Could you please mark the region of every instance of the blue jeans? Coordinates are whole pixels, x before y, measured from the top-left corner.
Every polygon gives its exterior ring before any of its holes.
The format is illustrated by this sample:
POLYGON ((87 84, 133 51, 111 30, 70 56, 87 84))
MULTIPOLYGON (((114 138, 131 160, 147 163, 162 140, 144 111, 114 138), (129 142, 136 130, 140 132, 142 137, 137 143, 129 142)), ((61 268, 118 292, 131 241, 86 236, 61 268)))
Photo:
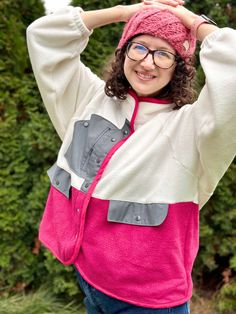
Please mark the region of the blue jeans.
POLYGON ((77 277, 81 290, 85 293, 84 304, 86 305, 87 313, 90 314, 150 314, 190 314, 189 305, 189 301, 179 306, 171 307, 173 308, 158 309, 139 307, 111 297, 101 292, 94 288, 88 283, 84 280, 78 271, 76 269, 77 277))

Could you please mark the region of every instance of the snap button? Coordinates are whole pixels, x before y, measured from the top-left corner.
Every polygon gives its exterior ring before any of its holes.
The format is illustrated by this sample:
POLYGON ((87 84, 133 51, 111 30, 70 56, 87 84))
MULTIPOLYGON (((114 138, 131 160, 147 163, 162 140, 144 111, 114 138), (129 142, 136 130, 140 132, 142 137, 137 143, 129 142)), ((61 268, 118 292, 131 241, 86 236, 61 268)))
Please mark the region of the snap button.
POLYGON ((88 127, 89 125, 89 123, 87 121, 83 123, 84 127, 88 127))
POLYGON ((124 135, 127 135, 128 133, 127 129, 126 131, 125 129, 123 132, 124 135))
POLYGON ((85 183, 84 187, 87 188, 89 187, 89 183, 85 183))
POLYGON ((96 159, 96 163, 99 164, 100 164, 101 160, 100 159, 96 159))
POLYGON ((111 141, 114 142, 117 140, 115 138, 111 138, 111 141))
POLYGON ((57 185, 61 184, 60 183, 59 180, 56 180, 55 183, 57 185))
POLYGON ((137 220, 135 221, 140 221, 141 220, 141 216, 137 215, 135 219, 137 220))

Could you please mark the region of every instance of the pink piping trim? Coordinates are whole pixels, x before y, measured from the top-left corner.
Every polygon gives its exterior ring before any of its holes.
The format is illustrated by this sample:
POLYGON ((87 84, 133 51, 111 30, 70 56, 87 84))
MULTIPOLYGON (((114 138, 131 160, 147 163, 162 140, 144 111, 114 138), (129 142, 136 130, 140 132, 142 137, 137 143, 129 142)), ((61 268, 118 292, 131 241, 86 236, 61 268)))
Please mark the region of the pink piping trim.
POLYGON ((133 132, 134 134, 134 124, 136 116, 137 115, 139 102, 137 97, 135 97, 135 106, 131 120, 130 124, 131 126, 131 131, 130 135, 125 139, 130 138, 128 137, 132 135, 133 132))
POLYGON ((146 102, 153 103, 162 105, 163 104, 169 104, 172 103, 168 100, 162 99, 158 99, 150 97, 141 97, 143 96, 139 97, 135 92, 136 91, 130 90, 129 90, 128 94, 130 94, 134 99, 139 101, 140 103, 141 101, 146 102))
POLYGON ((104 159, 97 173, 85 197, 83 205, 81 212, 81 226, 80 231, 78 236, 78 240, 75 246, 74 254, 73 255, 68 263, 74 263, 75 260, 78 255, 82 240, 84 231, 84 226, 86 213, 87 209, 91 196, 105 169, 108 163, 112 157, 113 155, 123 144, 134 132, 134 123, 138 110, 138 98, 135 98, 135 107, 132 115, 131 122, 131 131, 129 135, 127 137, 120 141, 114 146, 112 148, 108 153, 104 159))

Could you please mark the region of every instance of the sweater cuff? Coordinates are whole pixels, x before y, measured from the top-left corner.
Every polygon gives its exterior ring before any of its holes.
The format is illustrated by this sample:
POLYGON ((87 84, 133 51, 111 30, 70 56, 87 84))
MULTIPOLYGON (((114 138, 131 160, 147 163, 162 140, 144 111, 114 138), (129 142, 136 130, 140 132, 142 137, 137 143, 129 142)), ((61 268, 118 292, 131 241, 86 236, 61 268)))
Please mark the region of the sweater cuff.
POLYGON ((89 30, 84 23, 81 17, 81 14, 79 13, 83 12, 83 9, 80 7, 75 7, 69 6, 69 7, 72 11, 73 16, 74 24, 77 30, 78 28, 82 36, 83 35, 87 37, 90 36, 93 32, 93 30, 89 30))
POLYGON ((211 43, 213 41, 217 40, 217 39, 220 35, 223 29, 224 28, 219 28, 217 29, 211 33, 207 35, 204 39, 201 44, 201 49, 204 48, 205 45, 209 45, 209 43, 211 43))

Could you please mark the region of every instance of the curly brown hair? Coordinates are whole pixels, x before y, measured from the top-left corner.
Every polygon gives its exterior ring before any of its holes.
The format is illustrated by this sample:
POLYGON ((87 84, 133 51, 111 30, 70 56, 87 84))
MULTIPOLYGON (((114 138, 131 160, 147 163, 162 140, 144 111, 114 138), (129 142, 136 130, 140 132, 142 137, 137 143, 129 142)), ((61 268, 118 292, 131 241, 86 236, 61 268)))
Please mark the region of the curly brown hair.
MULTIPOLYGON (((158 99, 166 99, 176 104, 176 107, 173 109, 178 109, 183 106, 190 103, 195 99, 196 93, 194 89, 194 78, 196 71, 194 66, 195 60, 194 56, 185 60, 181 59, 178 55, 177 59, 177 63, 172 79, 161 91, 158 95, 158 99)), ((106 95, 110 97, 116 97, 119 99, 124 100, 127 98, 127 94, 130 88, 130 85, 124 74, 124 64, 128 42, 121 49, 117 49, 113 60, 107 73, 107 77, 106 81, 105 90, 106 95)))

